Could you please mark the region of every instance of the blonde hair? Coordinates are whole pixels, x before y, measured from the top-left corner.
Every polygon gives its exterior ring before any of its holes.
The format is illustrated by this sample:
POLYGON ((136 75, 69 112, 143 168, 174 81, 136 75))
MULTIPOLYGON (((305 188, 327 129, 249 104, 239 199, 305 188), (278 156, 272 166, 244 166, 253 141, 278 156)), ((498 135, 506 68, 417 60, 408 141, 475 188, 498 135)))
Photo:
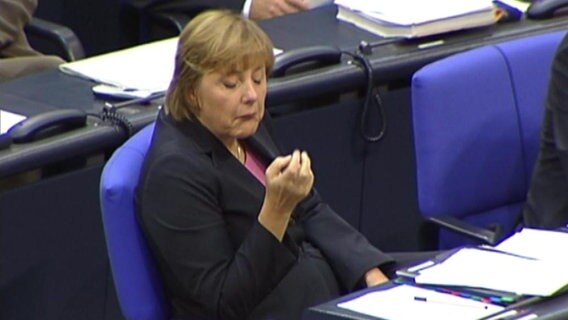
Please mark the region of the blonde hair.
POLYGON ((268 77, 274 62, 273 46, 269 37, 255 23, 239 14, 226 10, 211 10, 198 15, 189 22, 180 35, 177 48, 174 74, 169 86, 166 96, 165 111, 176 120, 190 119, 199 109, 198 102, 190 97, 195 95, 196 88, 203 75, 214 71, 228 74, 232 72, 239 71, 258 66, 264 66, 268 77))

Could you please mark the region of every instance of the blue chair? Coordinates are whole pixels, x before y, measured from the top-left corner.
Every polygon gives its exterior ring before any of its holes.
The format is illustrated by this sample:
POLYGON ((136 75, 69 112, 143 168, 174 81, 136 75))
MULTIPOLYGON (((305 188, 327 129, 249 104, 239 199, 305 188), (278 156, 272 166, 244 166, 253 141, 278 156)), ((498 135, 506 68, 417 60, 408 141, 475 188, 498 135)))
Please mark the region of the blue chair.
POLYGON ((165 296, 163 287, 157 269, 138 224, 134 199, 135 190, 138 183, 142 163, 150 143, 155 124, 150 124, 132 137, 116 150, 105 166, 102 175, 100 189, 101 208, 104 228, 111 268, 122 312, 127 320, 161 320, 168 319, 170 315, 170 308, 165 296))
POLYGON ((520 220, 520 210, 525 201, 539 147, 539 139, 544 113, 544 104, 552 60, 557 47, 566 32, 556 32, 516 40, 474 49, 431 63, 415 73, 412 79, 412 105, 417 175, 418 202, 420 211, 424 217, 465 233, 467 236, 441 228, 438 240, 438 248, 445 249, 480 241, 493 244, 507 233, 512 231, 520 220), (500 231, 501 236, 486 230, 500 231), (460 229, 469 224, 473 229, 460 229), (455 219, 446 220, 447 216, 455 219))

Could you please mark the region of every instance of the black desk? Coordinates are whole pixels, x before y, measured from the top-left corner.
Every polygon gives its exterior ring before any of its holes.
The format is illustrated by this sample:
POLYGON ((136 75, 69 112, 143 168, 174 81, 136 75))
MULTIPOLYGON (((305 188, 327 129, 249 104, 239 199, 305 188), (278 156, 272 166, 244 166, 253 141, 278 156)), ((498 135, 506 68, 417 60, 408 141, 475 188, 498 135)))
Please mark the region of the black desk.
MULTIPOLYGON (((403 40, 377 47, 369 58, 372 64, 376 81, 390 91, 394 89, 407 89, 408 80, 414 71, 426 64, 452 54, 479 46, 557 30, 567 30, 568 20, 559 18, 546 21, 523 21, 498 25, 418 40, 403 40), (420 44, 443 39, 445 44, 424 49, 419 49, 420 44)), ((5 83, 0 83, 0 106, 4 109, 29 116, 44 111, 64 108, 81 109, 91 112, 101 112, 102 102, 94 99, 90 90, 91 82, 67 76, 56 71, 51 71, 5 83)), ((353 52, 360 40, 375 41, 381 38, 335 19, 336 6, 325 6, 316 9, 260 22, 261 27, 267 31, 274 41, 276 46, 288 50, 315 45, 334 45, 353 52)), ((301 102, 304 108, 315 102, 308 100, 358 90, 363 87, 365 78, 359 67, 345 63, 338 65, 276 79, 271 79, 269 84, 268 107, 272 110, 283 104, 301 102)), ((125 110, 129 118, 136 122, 138 128, 152 120, 156 109, 140 107, 125 110)), ((4 151, 0 151, 0 177, 13 173, 13 169, 5 170, 4 151)), ((40 167, 45 161, 38 161, 35 166, 40 167)), ((100 130, 103 137, 105 130, 100 130)), ((396 108, 407 107, 401 105, 396 108)))
MULTIPOLYGON (((485 44, 566 28, 568 20, 552 20, 548 22, 525 22, 501 25, 444 37, 445 45, 417 50, 418 41, 390 44, 376 49, 370 58, 378 82, 382 87, 389 127, 385 139, 375 144, 364 143, 357 131, 360 98, 357 93, 364 86, 364 75, 358 67, 345 63, 269 81, 268 110, 276 114, 275 123, 277 132, 285 146, 307 148, 314 159, 317 187, 331 205, 373 242, 386 250, 414 250, 423 244, 420 234, 421 224, 416 202, 409 91, 407 86, 409 75, 422 65, 450 54, 485 44)), ((17 145, 0 152, 0 180, 24 172, 42 169, 41 180, 0 192, 0 313, 0 319, 11 319, 11 315, 24 314, 29 318, 56 319, 88 319, 82 313, 89 313, 93 319, 118 319, 117 308, 110 280, 98 204, 98 179, 106 158, 127 136, 122 128, 92 120, 87 127, 34 143, 17 145), (4 298, 12 288, 18 288, 18 298, 4 298), (46 174, 43 168, 56 166, 46 174)), ((102 109, 102 103, 93 99, 90 82, 52 71, 0 84, 0 107, 28 115, 59 108, 77 108, 96 113, 102 109)), ((352 49, 359 42, 359 36, 371 40, 378 38, 333 20, 334 9, 329 7, 263 22, 262 26, 282 49, 290 49, 313 44, 339 44, 345 49, 352 49)), ((122 110, 136 130, 154 120, 157 102, 149 106, 136 106, 122 110)))
MULTIPOLYGON (((413 40, 402 40, 393 43, 389 41, 385 44, 375 48, 370 58, 373 67, 375 78, 378 84, 400 85, 400 81, 407 81, 416 70, 429 63, 459 52, 481 46, 549 32, 568 30, 568 19, 560 18, 547 20, 524 20, 468 30, 413 40), (420 49, 423 44, 435 42, 442 39, 443 44, 420 49)), ((285 50, 290 50, 304 47, 322 45, 332 45, 348 51, 354 51, 362 39, 369 42, 384 41, 379 37, 335 19, 336 6, 324 6, 313 10, 259 22, 260 26, 268 32, 276 46, 285 50)), ((303 97, 328 94, 342 90, 352 90, 363 85, 364 79, 359 67, 344 64, 338 67, 324 68, 315 72, 290 77, 283 80, 276 79, 271 82, 270 101, 284 103, 294 99, 299 95, 303 97)))

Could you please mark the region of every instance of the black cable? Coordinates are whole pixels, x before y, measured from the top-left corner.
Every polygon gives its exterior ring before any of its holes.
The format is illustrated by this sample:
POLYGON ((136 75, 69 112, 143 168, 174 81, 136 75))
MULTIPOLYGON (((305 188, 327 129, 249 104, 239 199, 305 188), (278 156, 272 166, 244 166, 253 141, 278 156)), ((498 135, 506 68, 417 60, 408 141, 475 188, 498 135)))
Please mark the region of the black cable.
POLYGON ((102 111, 98 117, 104 122, 108 122, 115 125, 118 125, 124 129, 127 133, 127 137, 131 137, 134 133, 134 129, 132 124, 126 117, 126 116, 118 112, 117 113, 117 108, 107 105, 105 105, 102 111))
POLYGON ((378 47, 387 45, 389 44, 402 42, 405 38, 399 37, 394 37, 390 38, 383 38, 373 42, 361 41, 358 47, 359 52, 365 55, 369 55, 372 54, 373 49, 378 47))
POLYGON ((387 128, 386 116, 383 103, 378 91, 375 87, 372 66, 367 56, 358 50, 354 53, 343 51, 341 52, 351 57, 363 68, 366 76, 366 91, 360 118, 360 134, 362 135, 363 139, 369 142, 377 142, 383 138, 387 128), (373 102, 373 97, 374 99, 378 114, 382 122, 379 131, 376 135, 372 135, 367 128, 367 117, 371 103, 373 102))
POLYGON ((105 102, 102 112, 99 114, 90 114, 100 119, 104 122, 108 122, 115 125, 118 125, 123 128, 126 132, 128 137, 133 136, 134 130, 132 123, 128 120, 126 116, 118 112, 118 109, 138 104, 142 104, 147 103, 155 99, 163 97, 166 93, 163 91, 153 93, 146 97, 136 98, 117 103, 105 102))

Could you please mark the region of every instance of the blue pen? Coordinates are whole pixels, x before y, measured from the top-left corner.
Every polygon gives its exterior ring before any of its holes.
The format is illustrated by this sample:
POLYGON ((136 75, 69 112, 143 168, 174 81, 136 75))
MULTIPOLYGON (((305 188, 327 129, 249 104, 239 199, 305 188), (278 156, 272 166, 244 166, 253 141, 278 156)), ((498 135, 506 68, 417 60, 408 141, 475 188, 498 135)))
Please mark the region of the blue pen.
POLYGON ((419 296, 415 296, 414 299, 416 301, 431 303, 438 303, 448 305, 458 306, 460 307, 477 308, 488 309, 488 305, 475 304, 465 303, 461 303, 457 301, 440 300, 438 299, 423 297, 419 296))

